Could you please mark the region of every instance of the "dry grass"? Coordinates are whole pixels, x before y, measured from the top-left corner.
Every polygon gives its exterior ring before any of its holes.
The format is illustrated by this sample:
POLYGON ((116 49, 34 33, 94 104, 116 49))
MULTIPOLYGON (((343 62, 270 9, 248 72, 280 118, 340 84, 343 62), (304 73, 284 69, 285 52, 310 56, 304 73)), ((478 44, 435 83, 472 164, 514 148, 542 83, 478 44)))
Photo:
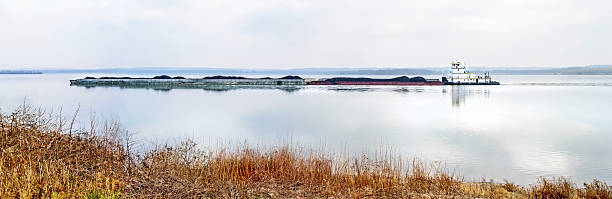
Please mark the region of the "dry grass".
POLYGON ((604 199, 612 198, 612 187, 609 186, 601 181, 595 180, 591 183, 584 183, 584 188, 578 188, 572 182, 565 178, 557 178, 547 179, 541 178, 537 185, 531 187, 528 191, 529 196, 532 198, 573 198, 604 199))
POLYGON ((306 152, 290 145, 260 149, 251 149, 245 146, 230 150, 225 148, 212 152, 205 152, 197 149, 195 143, 186 141, 177 147, 161 147, 146 153, 137 159, 138 171, 128 184, 130 196, 143 196, 149 194, 155 194, 147 197, 164 197, 181 198, 193 196, 220 197, 277 197, 281 196, 304 197, 341 197, 345 196, 358 198, 370 196, 406 197, 417 194, 455 195, 460 194, 461 181, 438 167, 430 166, 416 160, 410 162, 405 169, 402 162, 395 159, 371 160, 365 157, 348 161, 336 161, 322 153, 310 151, 306 152))
POLYGON ((152 150, 131 154, 125 139, 119 139, 121 132, 117 123, 103 123, 99 129, 93 121, 88 129, 73 130, 71 121, 62 120, 60 116, 50 117, 25 106, 14 113, 0 116, 1 155, 0 160, 0 198, 302 198, 525 198, 612 198, 612 190, 607 184, 597 181, 578 187, 565 178, 541 179, 535 185, 524 187, 508 182, 502 184, 467 182, 448 171, 439 163, 425 163, 416 159, 404 159, 392 150, 380 150, 372 156, 342 156, 326 153, 322 150, 310 150, 292 144, 264 147, 251 147, 245 144, 217 146, 205 151, 189 140, 174 146, 159 146, 152 150))
POLYGON ((0 115, 0 198, 40 198, 44 197, 69 198, 79 197, 86 193, 102 190, 112 193, 121 190, 125 185, 125 161, 126 157, 123 147, 114 139, 119 127, 115 124, 106 124, 100 134, 94 134, 96 130, 86 131, 73 131, 65 120, 50 121, 43 113, 25 106, 9 115, 0 115))

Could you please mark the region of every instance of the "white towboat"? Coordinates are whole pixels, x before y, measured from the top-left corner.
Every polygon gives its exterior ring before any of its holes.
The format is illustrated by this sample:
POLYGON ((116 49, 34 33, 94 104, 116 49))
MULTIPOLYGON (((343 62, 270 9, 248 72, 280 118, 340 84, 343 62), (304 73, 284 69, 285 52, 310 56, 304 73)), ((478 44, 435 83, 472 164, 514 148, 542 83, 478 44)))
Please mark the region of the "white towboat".
POLYGON ((471 72, 467 71, 465 65, 458 61, 455 61, 450 64, 452 64, 450 72, 446 77, 442 77, 442 82, 446 85, 499 85, 500 83, 496 81, 492 81, 489 73, 487 72, 481 75, 471 72))

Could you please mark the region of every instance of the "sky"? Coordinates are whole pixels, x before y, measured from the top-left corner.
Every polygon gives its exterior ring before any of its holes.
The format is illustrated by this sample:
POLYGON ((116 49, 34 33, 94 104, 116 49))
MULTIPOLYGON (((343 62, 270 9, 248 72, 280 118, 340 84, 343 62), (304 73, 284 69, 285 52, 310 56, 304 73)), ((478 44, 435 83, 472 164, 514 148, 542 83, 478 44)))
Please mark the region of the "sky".
POLYGON ((612 64, 612 1, 605 0, 334 0, 54 0, 0 0, 0 68, 8 69, 31 68, 86 68, 179 66, 183 67, 270 68, 367 67, 417 67, 421 68, 446 66, 454 59, 462 60, 470 65, 496 67, 560 67, 597 64, 612 64))

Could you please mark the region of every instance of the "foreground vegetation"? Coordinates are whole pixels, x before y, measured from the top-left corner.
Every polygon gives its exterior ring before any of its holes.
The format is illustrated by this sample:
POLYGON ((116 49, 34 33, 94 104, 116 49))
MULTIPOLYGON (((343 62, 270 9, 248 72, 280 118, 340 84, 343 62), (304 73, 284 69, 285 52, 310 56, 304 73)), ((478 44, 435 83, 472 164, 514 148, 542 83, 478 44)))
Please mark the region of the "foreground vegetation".
POLYGON ((130 149, 131 143, 120 129, 118 123, 96 123, 93 119, 88 128, 75 129, 74 120, 65 120, 59 116, 51 116, 25 106, 10 114, 0 114, 0 198, 317 198, 475 198, 612 198, 612 189, 603 182, 595 181, 579 186, 564 178, 541 179, 534 185, 525 187, 508 182, 502 183, 468 182, 444 169, 440 164, 428 164, 416 159, 406 160, 391 151, 382 150, 374 156, 340 157, 317 150, 311 150, 290 144, 276 146, 252 148, 246 145, 219 146, 207 151, 201 150, 194 142, 187 140, 175 146, 159 146, 151 150, 135 152, 130 149))

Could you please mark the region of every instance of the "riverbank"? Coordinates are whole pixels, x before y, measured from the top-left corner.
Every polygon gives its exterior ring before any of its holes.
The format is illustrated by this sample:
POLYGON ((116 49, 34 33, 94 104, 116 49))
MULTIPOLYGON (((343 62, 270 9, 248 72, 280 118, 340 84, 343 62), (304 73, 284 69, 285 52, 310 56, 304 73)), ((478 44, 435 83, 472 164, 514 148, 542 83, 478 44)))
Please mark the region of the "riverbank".
POLYGON ((0 198, 71 198, 75 197, 104 198, 271 198, 321 197, 352 198, 472 198, 476 197, 491 198, 612 198, 612 189, 604 183, 597 181, 578 185, 563 178, 537 180, 535 184, 528 186, 520 186, 510 182, 496 183, 464 181, 460 176, 449 172, 439 164, 422 162, 417 159, 406 159, 389 151, 384 151, 375 156, 339 157, 328 152, 287 144, 255 148, 244 145, 225 146, 221 145, 205 151, 188 139, 177 145, 162 145, 146 151, 136 152, 132 149, 133 143, 117 122, 92 123, 86 128, 77 128, 73 120, 50 114, 25 106, 10 114, 0 113, 0 149, 0 198))

